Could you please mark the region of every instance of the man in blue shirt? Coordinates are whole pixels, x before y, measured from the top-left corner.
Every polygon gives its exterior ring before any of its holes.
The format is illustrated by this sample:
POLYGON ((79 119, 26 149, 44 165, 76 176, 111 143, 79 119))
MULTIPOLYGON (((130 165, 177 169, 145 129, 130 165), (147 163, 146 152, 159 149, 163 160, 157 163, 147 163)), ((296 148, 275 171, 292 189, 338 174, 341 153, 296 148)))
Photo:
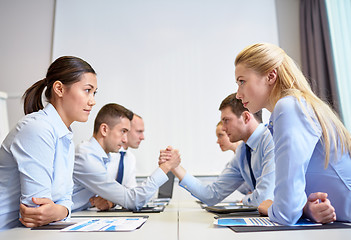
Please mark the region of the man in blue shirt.
POLYGON ((251 193, 246 195, 242 200, 244 204, 249 205, 258 206, 262 201, 273 198, 273 194, 275 178, 274 147, 272 137, 269 131, 261 122, 261 112, 254 114, 250 113, 242 104, 240 100, 236 99, 236 94, 231 94, 220 104, 221 117, 223 125, 222 129, 226 132, 231 142, 244 141, 238 146, 236 154, 233 160, 229 162, 216 181, 208 185, 204 185, 197 179, 190 174, 186 173, 185 169, 180 166, 171 171, 180 179, 180 185, 190 192, 194 196, 208 205, 214 205, 220 202, 228 196, 244 183, 248 185, 251 193))
POLYGON ((99 112, 95 120, 93 138, 78 145, 76 149, 75 161, 73 178, 74 178, 73 204, 72 211, 77 211, 87 209, 88 207, 95 206, 101 210, 106 210, 117 204, 129 209, 138 210, 155 194, 159 187, 168 180, 167 173, 173 168, 179 165, 180 161, 178 150, 172 150, 174 155, 168 163, 162 163, 146 181, 140 186, 132 188, 128 188, 117 182, 115 173, 109 172, 108 165, 109 161, 116 160, 115 158, 111 158, 111 152, 118 152, 121 147, 127 140, 127 133, 130 128, 130 122, 134 116, 132 112, 117 104, 106 104, 99 112))

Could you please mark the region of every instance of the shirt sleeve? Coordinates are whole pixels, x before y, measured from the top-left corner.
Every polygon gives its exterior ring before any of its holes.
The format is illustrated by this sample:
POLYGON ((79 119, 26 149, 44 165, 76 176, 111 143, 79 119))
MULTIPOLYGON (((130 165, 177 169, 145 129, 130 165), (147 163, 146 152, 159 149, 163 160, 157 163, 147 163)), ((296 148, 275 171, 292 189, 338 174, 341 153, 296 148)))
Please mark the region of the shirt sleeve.
POLYGON ((17 161, 18 169, 20 173, 21 195, 20 202, 28 206, 36 206, 32 201, 32 197, 45 198, 52 199, 51 192, 51 185, 54 172, 53 165, 55 154, 55 138, 50 130, 50 128, 41 122, 40 124, 36 121, 33 122, 22 127, 22 128, 18 133, 11 147, 11 151, 15 160, 17 161))
POLYGON ((321 135, 311 117, 307 117, 304 112, 307 112, 307 107, 303 110, 299 102, 295 98, 290 97, 279 100, 273 112, 273 136, 275 147, 276 177, 276 184, 274 192, 274 202, 268 210, 268 214, 271 220, 286 225, 290 225, 295 224, 302 215, 304 206, 307 199, 305 192, 306 181, 305 176, 309 162, 315 147, 321 135))
POLYGON ((147 202, 156 192, 160 186, 168 180, 167 175, 158 167, 151 176, 140 186, 130 189, 120 184, 113 178, 109 175, 100 159, 91 154, 81 153, 76 154, 74 173, 74 177, 75 181, 90 191, 100 196, 105 199, 129 209, 137 210, 147 203, 147 202))
POLYGON ((62 220, 65 220, 70 219, 71 215, 72 207, 73 203, 72 199, 73 189, 74 184, 73 181, 73 175, 71 179, 67 179, 67 181, 70 181, 69 186, 70 186, 67 190, 65 194, 62 198, 55 202, 55 204, 61 205, 67 208, 68 210, 68 214, 66 218, 62 220))
POLYGON ((265 200, 269 199, 273 200, 273 196, 275 177, 274 149, 273 139, 269 135, 265 135, 265 136, 259 144, 258 152, 259 158, 256 159, 259 160, 260 176, 256 180, 256 186, 252 193, 247 195, 243 198, 243 202, 245 205, 258 206, 265 200))
POLYGON ((214 205, 218 203, 228 196, 238 188, 244 181, 241 175, 237 162, 236 157, 241 154, 236 154, 233 160, 228 163, 223 171, 219 176, 216 181, 211 184, 205 185, 198 179, 187 173, 179 184, 188 191, 195 197, 208 205, 214 205))

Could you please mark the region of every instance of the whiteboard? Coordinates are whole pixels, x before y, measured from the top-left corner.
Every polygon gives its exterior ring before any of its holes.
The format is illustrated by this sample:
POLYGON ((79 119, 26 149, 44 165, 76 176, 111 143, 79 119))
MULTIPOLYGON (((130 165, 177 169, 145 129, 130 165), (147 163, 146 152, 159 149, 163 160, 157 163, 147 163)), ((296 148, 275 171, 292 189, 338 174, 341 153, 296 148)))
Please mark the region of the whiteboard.
POLYGON ((114 102, 121 104, 142 116, 145 122, 145 139, 137 150, 132 150, 137 159, 137 175, 149 175, 157 166, 159 150, 170 145, 180 150, 183 165, 190 173, 200 175, 219 174, 232 156, 230 152, 222 153, 216 143, 215 127, 220 118, 219 105, 226 96, 236 91, 237 87, 234 78, 234 67, 233 62, 237 53, 247 45, 258 42, 270 42, 278 45, 278 39, 275 0, 250 0, 246 1, 236 0, 176 0, 172 1, 168 0, 56 0, 56 7, 53 46, 53 60, 62 55, 74 55, 82 58, 91 64, 98 74, 98 93, 96 97, 97 103, 87 123, 73 123, 73 127, 75 144, 91 137, 94 119, 99 109, 107 103, 114 102))

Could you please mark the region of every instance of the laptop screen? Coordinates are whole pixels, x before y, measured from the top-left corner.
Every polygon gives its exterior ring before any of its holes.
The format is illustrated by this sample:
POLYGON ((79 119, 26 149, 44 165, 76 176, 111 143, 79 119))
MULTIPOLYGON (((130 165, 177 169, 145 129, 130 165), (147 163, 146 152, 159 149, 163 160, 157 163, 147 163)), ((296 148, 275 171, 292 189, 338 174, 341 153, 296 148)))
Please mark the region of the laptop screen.
POLYGON ((175 178, 174 174, 172 172, 168 172, 167 176, 169 177, 168 181, 163 184, 163 185, 159 187, 158 196, 158 198, 172 198, 174 182, 174 178, 175 178))

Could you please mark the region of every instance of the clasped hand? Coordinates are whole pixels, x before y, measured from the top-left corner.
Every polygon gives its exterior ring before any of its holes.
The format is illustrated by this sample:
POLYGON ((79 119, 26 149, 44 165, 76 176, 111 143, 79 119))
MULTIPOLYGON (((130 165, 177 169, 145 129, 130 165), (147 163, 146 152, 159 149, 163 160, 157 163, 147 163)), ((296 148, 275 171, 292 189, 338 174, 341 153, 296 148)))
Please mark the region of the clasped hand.
POLYGON ((57 221, 64 219, 68 215, 68 211, 66 207, 54 203, 51 199, 45 198, 31 198, 34 204, 38 205, 38 207, 29 207, 23 204, 20 204, 20 210, 21 218, 19 219, 24 226, 28 227, 35 227, 45 225, 52 222, 57 221))
POLYGON ((158 163, 161 169, 165 171, 166 173, 171 170, 175 168, 180 164, 181 160, 179 152, 177 149, 174 149, 170 146, 163 150, 160 150, 159 162, 158 163))
MULTIPOLYGON (((324 224, 336 221, 336 215, 334 207, 331 204, 328 198, 327 199, 328 195, 329 194, 321 192, 317 192, 315 193, 311 193, 308 198, 303 210, 304 215, 308 218, 315 222, 324 224)), ((268 208, 273 204, 273 200, 266 200, 259 204, 261 205, 257 208, 261 215, 268 215, 268 208)))
POLYGON ((99 196, 94 196, 89 199, 91 206, 94 206, 100 210, 105 211, 113 207, 114 207, 115 204, 114 203, 103 198, 99 196))
POLYGON ((311 193, 308 198, 306 204, 304 208, 304 214, 309 218, 316 222, 326 224, 324 223, 329 223, 335 221, 336 221, 336 215, 335 210, 328 198, 328 193, 317 192, 315 193, 311 193))

